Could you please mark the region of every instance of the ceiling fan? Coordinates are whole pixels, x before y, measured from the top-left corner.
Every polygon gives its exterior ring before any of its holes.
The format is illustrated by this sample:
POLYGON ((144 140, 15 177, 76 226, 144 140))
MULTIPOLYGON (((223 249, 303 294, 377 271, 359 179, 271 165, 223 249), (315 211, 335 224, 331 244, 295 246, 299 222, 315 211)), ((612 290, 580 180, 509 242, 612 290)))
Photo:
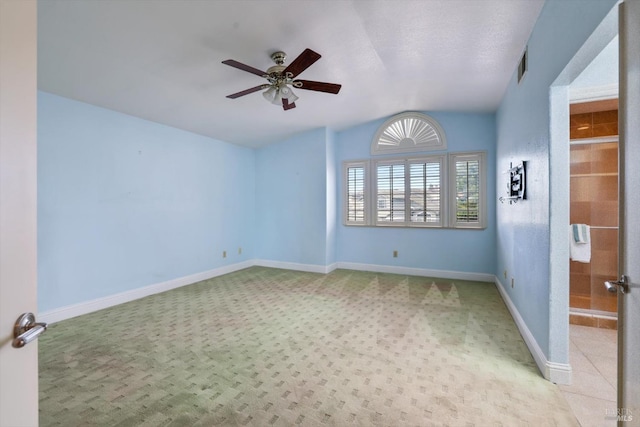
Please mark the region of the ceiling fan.
POLYGON ((308 90, 337 94, 341 88, 340 84, 329 83, 306 80, 294 79, 319 59, 321 55, 307 48, 292 62, 287 66, 283 65, 287 55, 280 51, 273 53, 270 58, 277 64, 268 68, 266 72, 231 59, 226 60, 221 63, 259 76, 267 79, 268 83, 244 90, 227 96, 227 98, 234 99, 257 91, 264 90, 263 95, 266 100, 276 105, 282 105, 285 111, 296 107, 295 102, 298 98, 293 92, 291 87, 308 90))

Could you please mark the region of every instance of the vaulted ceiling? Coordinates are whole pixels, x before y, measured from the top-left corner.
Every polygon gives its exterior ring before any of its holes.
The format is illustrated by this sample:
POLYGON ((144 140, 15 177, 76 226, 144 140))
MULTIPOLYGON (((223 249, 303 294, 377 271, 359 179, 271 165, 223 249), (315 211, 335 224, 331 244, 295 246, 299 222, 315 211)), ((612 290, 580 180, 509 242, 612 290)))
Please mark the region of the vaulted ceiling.
POLYGON ((236 144, 258 147, 322 125, 338 130, 407 110, 492 112, 498 107, 545 0, 305 0, 126 0, 40 0, 38 4, 38 83, 41 90, 236 144), (278 50, 286 51, 288 64, 307 47, 323 56, 298 77, 305 79, 343 84, 338 95, 296 89, 297 108, 286 111, 265 101, 259 91, 234 100, 225 96, 264 83, 261 77, 221 64, 229 58, 263 70, 273 65, 270 54, 278 50))

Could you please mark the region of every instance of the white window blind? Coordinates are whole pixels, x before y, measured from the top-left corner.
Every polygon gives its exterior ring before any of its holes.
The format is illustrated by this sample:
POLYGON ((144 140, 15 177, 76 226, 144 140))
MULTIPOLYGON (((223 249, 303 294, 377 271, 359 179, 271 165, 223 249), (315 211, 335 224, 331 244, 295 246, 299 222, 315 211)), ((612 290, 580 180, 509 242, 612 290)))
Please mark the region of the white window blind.
POLYGON ((378 222, 386 222, 397 223, 405 221, 405 163, 393 163, 391 164, 377 164, 376 184, 377 218, 378 222))
POLYGON ((447 150, 447 143, 444 132, 436 120, 422 113, 414 112, 405 112, 392 117, 383 123, 376 133, 372 142, 371 149, 371 155, 380 155, 409 152, 414 153, 428 151, 447 150))
POLYGON ((367 218, 367 196, 365 192, 367 188, 366 183, 367 175, 366 164, 362 163, 349 163, 345 165, 345 174, 346 187, 345 216, 347 224, 360 225, 366 224, 367 218))
POLYGON ((443 156, 431 156, 427 158, 388 160, 376 162, 375 192, 376 196, 376 223, 380 225, 429 226, 443 226, 443 156))
POLYGON ((442 162, 442 158, 435 158, 431 160, 415 161, 409 161, 410 199, 410 221, 413 223, 436 226, 442 226, 442 201, 443 197, 442 162))
POLYGON ((452 226, 459 227, 477 228, 483 227, 485 222, 484 203, 483 197, 484 195, 484 153, 471 153, 469 154, 455 154, 451 155, 451 161, 453 188, 453 193, 451 196, 452 208, 452 226))

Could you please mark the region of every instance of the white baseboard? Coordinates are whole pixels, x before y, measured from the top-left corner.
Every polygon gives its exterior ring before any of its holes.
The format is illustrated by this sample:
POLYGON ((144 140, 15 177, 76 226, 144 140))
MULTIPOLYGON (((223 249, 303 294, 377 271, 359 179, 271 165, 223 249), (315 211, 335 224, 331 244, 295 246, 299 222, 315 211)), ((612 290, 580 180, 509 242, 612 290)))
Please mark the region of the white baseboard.
POLYGON ((544 353, 538 344, 530 330, 528 328, 522 317, 505 290, 503 285, 498 278, 494 276, 496 286, 499 292, 514 320, 541 373, 545 379, 557 384, 571 384, 572 370, 570 364, 562 364, 548 361, 544 353))
POLYGON ((186 276, 128 291, 80 303, 75 304, 44 312, 38 314, 39 320, 50 324, 124 303, 148 296, 195 283, 215 277, 244 269, 253 266, 253 261, 246 261, 186 276))
POLYGON ((345 262, 337 262, 335 268, 355 270, 408 275, 430 277, 434 277, 447 279, 476 281, 489 282, 494 282, 495 276, 492 274, 463 272, 442 270, 426 269, 409 267, 382 265, 369 264, 345 262))
POLYGON ((291 270, 316 273, 327 274, 335 269, 336 264, 325 265, 307 264, 288 262, 277 261, 267 260, 257 259, 259 260, 253 260, 253 265, 258 266, 291 270))
POLYGON ((379 266, 371 264, 335 263, 324 265, 307 264, 257 259, 259 260, 251 260, 159 283, 88 301, 70 305, 37 314, 40 320, 51 324, 61 321, 152 295, 212 278, 218 276, 254 266, 259 266, 325 274, 329 273, 338 268, 368 271, 440 277, 456 279, 489 281, 488 276, 469 273, 463 273, 388 266, 379 266))

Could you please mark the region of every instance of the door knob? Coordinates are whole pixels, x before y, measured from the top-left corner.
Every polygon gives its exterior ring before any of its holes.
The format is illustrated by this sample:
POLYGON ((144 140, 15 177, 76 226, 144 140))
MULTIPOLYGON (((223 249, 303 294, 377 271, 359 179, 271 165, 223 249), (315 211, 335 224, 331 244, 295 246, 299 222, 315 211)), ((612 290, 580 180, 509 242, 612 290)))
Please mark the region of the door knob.
POLYGON ((622 293, 627 293, 629 289, 627 276, 622 275, 618 281, 605 281, 604 284, 607 290, 612 293, 616 293, 619 288, 622 293))
POLYGON ((36 323, 34 313, 23 313, 17 320, 14 326, 14 339, 11 345, 16 348, 22 348, 27 344, 34 340, 46 330, 48 326, 47 323, 36 323))

